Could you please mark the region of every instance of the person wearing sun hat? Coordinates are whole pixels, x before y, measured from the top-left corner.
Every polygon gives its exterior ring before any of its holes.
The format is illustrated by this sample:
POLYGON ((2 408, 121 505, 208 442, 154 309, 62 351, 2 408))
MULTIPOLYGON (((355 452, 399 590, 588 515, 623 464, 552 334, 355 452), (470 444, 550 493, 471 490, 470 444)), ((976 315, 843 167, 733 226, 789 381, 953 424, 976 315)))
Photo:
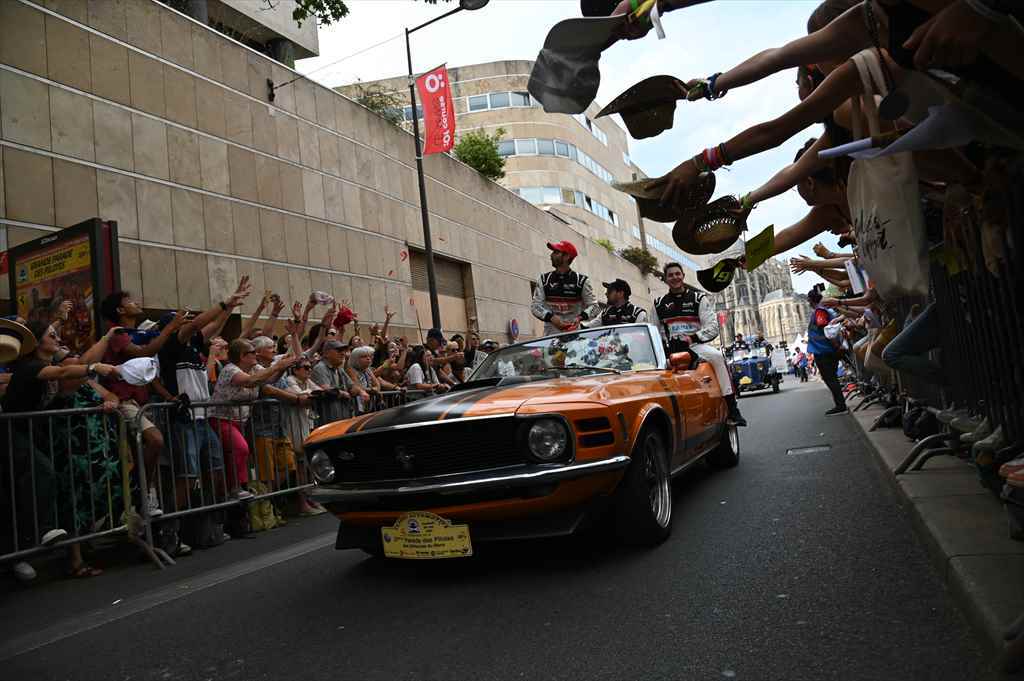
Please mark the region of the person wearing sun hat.
MULTIPOLYGON (((14 498, 4 498, 0 507, 11 506, 17 513, 17 537, 12 537, 5 531, 0 543, 0 554, 13 550, 16 539, 18 549, 52 544, 66 537, 67 531, 57 526, 55 497, 56 483, 51 452, 44 451, 49 434, 45 418, 31 421, 6 421, 0 425, 0 441, 9 442, 13 479, 0 492, 5 497, 13 492, 14 498)), ((118 369, 110 364, 88 363, 55 365, 53 361, 60 348, 60 338, 48 321, 35 321, 26 326, 10 320, 1 320, 0 337, 17 340, 16 359, 10 366, 11 378, 1 404, 4 414, 34 412, 45 409, 56 393, 57 382, 63 380, 117 376, 118 369)), ((28 580, 34 578, 34 570, 26 563, 19 563, 13 567, 19 579, 28 580)), ((10 356, 11 341, 0 340, 0 344, 10 356)), ((109 342, 109 334, 97 346, 109 342)))
POLYGON ((571 269, 571 265, 578 253, 572 242, 564 241, 546 244, 551 253, 550 258, 554 270, 542 274, 536 284, 531 310, 533 315, 544 322, 544 334, 549 335, 576 329, 584 322, 595 317, 599 308, 588 277, 571 269))

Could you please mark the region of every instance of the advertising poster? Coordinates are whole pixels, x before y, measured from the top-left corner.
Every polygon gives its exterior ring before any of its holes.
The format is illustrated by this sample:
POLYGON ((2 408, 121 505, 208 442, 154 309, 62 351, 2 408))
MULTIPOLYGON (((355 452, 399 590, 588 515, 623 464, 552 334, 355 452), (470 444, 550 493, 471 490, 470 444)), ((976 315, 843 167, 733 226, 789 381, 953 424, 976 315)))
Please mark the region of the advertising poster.
POLYGON ((100 300, 118 286, 116 223, 92 220, 18 246, 9 252, 9 274, 14 308, 13 313, 29 322, 61 320, 61 342, 76 352, 84 352, 102 333, 98 311, 100 300), (65 302, 71 307, 65 312, 61 308, 65 302))
POLYGON ((454 105, 446 68, 442 65, 420 76, 416 82, 419 97, 423 104, 424 114, 424 128, 423 132, 425 143, 423 154, 443 153, 451 150, 454 144, 455 122, 454 105))

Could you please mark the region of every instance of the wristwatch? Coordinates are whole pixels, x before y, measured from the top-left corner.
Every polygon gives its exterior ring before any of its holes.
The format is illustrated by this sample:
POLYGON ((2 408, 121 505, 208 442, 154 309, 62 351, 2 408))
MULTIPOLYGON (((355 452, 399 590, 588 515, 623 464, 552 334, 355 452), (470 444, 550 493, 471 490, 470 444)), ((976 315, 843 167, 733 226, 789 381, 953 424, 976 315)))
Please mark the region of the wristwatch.
POLYGON ((219 304, 222 310, 224 311, 228 311, 230 309, 225 301, 220 301, 219 304))
POLYGON ((95 379, 98 377, 98 373, 95 370, 96 363, 88 364, 87 371, 87 379, 95 379))

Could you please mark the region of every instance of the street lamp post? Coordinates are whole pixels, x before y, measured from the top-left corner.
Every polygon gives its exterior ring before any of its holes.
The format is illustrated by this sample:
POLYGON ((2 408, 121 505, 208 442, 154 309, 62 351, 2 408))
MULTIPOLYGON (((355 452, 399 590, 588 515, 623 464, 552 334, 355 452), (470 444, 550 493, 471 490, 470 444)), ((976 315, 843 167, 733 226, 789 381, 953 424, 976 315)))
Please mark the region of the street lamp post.
POLYGON ((409 83, 415 152, 421 208, 421 215, 427 271, 428 287, 433 328, 442 328, 438 300, 426 191, 425 175, 423 168, 423 159, 418 122, 416 93, 410 42, 411 34, 460 11, 481 9, 490 0, 460 0, 458 7, 415 27, 405 29, 405 38, 407 55, 409 83))

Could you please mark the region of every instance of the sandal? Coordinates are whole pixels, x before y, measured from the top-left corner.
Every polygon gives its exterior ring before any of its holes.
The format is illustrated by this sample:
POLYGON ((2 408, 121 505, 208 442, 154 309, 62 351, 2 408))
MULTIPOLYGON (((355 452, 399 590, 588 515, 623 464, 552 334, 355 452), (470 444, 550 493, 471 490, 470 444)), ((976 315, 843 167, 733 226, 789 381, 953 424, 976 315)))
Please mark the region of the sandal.
POLYGON ((67 573, 70 578, 90 578, 99 576, 103 574, 103 570, 91 566, 86 563, 83 563, 76 568, 73 568, 67 573))

